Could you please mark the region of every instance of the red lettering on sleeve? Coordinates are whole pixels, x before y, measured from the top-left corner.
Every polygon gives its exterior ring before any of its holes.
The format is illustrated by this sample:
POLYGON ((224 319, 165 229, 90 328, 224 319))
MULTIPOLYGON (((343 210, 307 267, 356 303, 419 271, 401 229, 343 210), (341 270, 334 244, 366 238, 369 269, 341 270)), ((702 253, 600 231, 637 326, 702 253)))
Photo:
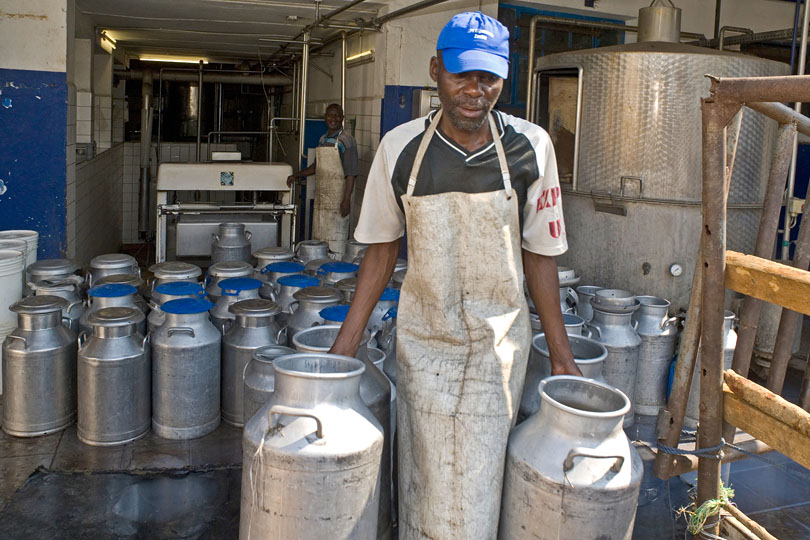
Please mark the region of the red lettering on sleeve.
POLYGON ((562 225, 560 220, 554 220, 548 222, 550 236, 555 239, 560 237, 562 233, 562 225))

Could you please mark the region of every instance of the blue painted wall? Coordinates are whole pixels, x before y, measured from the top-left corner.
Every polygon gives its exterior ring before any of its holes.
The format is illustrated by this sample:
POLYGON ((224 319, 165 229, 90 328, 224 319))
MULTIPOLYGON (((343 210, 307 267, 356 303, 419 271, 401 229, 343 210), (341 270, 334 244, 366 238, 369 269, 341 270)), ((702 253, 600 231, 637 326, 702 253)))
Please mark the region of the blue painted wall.
POLYGON ((412 111, 413 91, 425 87, 419 86, 408 86, 386 85, 381 108, 380 131, 381 136, 385 135, 390 130, 412 119, 412 111))
POLYGON ((6 69, 0 69, 0 180, 3 184, 0 191, 0 229, 30 229, 40 232, 38 258, 55 258, 63 256, 66 248, 66 156, 67 86, 65 73, 6 69))

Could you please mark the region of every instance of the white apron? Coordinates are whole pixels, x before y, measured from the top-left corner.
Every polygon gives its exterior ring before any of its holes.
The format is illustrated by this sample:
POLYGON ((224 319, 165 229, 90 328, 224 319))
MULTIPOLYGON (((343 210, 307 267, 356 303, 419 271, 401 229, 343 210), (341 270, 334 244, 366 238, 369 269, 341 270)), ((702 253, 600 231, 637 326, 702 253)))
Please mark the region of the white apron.
POLYGON ((454 192, 415 197, 413 193, 422 159, 442 115, 440 109, 423 137, 414 162, 406 195, 402 197, 408 232, 408 267, 398 308, 397 391, 399 462, 399 540, 494 540, 497 535, 507 438, 516 418, 527 362, 531 332, 522 283, 523 275, 517 197, 512 189, 504 152, 494 120, 488 117, 503 177, 504 189, 488 193, 470 194, 454 192))
POLYGON ((344 253, 348 236, 349 222, 349 216, 341 217, 340 212, 340 206, 344 196, 345 184, 345 177, 338 148, 338 140, 333 147, 316 147, 316 180, 312 232, 312 239, 326 241, 329 245, 329 250, 336 254, 336 259, 340 261, 344 253))

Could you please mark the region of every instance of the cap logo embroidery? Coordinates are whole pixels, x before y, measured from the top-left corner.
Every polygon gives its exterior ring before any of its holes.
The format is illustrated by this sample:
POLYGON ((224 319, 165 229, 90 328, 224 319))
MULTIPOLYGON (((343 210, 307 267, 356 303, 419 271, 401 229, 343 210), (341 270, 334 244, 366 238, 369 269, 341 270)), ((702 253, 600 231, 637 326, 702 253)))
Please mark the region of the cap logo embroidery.
MULTIPOLYGON (((494 33, 488 30, 483 29, 479 28, 470 28, 467 33, 483 34, 487 36, 495 38, 494 33)), ((478 39, 486 39, 486 37, 481 37, 483 36, 476 35, 475 38, 478 39)))

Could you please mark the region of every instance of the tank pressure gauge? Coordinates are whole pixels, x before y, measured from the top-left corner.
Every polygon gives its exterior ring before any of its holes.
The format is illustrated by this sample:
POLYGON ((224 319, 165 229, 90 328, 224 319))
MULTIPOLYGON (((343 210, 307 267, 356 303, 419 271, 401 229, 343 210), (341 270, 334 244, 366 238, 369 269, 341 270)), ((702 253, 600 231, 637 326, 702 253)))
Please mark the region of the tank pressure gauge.
POLYGON ((683 271, 683 269, 681 265, 677 263, 675 263, 671 265, 669 269, 670 273, 673 277, 678 277, 682 275, 683 271))

